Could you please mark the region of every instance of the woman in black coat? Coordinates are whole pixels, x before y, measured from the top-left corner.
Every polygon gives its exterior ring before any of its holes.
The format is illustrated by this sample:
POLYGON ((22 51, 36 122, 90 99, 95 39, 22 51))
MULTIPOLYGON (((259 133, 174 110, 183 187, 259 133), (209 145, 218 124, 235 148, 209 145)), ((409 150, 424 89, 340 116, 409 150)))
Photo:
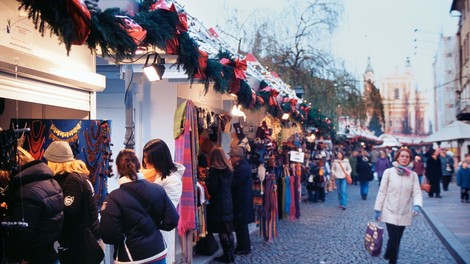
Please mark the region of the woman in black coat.
POLYGON ((369 182, 373 180, 373 175, 371 166, 370 166, 368 158, 360 155, 357 156, 356 172, 358 176, 358 179, 360 183, 360 193, 362 200, 366 200, 367 198, 369 187, 369 182))
POLYGON ((246 255, 251 253, 251 244, 248 226, 248 224, 254 222, 253 196, 251 172, 251 167, 245 157, 245 152, 240 146, 235 148, 232 148, 229 154, 231 163, 234 169, 234 175, 232 185, 233 211, 234 213, 234 222, 237 241, 237 246, 235 250, 235 254, 246 255))
POLYGON ((119 181, 120 187, 109 194, 106 199, 101 209, 101 220, 100 231, 102 238, 105 243, 114 245, 114 255, 115 263, 150 263, 154 264, 166 262, 166 254, 167 250, 160 230, 168 231, 174 229, 178 223, 179 216, 173 204, 170 199, 166 194, 162 186, 148 182, 142 174, 138 173, 140 166, 139 160, 136 156, 134 151, 126 149, 120 152, 116 159, 117 170, 120 176, 119 181))
POLYGON ((209 204, 207 205, 208 225, 208 231, 211 233, 218 233, 220 242, 222 246, 224 254, 222 256, 215 258, 220 262, 229 263, 234 262, 234 240, 233 233, 234 229, 233 222, 233 210, 231 186, 232 184, 233 174, 232 167, 221 147, 215 147, 212 151, 210 157, 210 164, 211 164, 206 183, 210 196, 209 204))
POLYGON ((431 186, 430 192, 428 194, 429 197, 433 197, 435 193, 437 199, 438 198, 443 198, 440 194, 440 181, 442 177, 442 173, 441 162, 439 156, 440 151, 441 150, 437 149, 431 152, 431 157, 428 157, 426 161, 426 177, 431 186))
POLYGON ((63 220, 63 194, 59 185, 53 178, 53 174, 46 164, 39 160, 35 160, 24 150, 19 148, 20 165, 22 165, 19 171, 12 173, 12 178, 7 189, 6 199, 8 206, 8 213, 6 221, 29 224, 27 227, 16 224, 9 230, 6 238, 7 246, 7 256, 9 261, 16 262, 20 262, 25 261, 31 264, 38 263, 56 263, 58 259, 58 255, 54 249, 54 244, 59 237, 62 228, 63 220))

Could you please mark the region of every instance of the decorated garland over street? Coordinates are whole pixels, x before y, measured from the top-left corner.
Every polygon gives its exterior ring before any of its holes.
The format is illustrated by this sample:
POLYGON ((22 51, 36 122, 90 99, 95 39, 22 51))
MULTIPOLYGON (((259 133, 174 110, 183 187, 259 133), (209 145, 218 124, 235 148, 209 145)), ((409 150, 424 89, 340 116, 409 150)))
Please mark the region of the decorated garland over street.
POLYGON ((247 61, 238 55, 234 55, 225 50, 220 50, 216 55, 211 57, 204 51, 200 49, 198 44, 188 33, 189 26, 186 13, 177 10, 173 3, 168 3, 164 0, 138 0, 138 10, 122 10, 118 8, 110 8, 103 11, 98 8, 98 0, 17 0, 20 4, 19 9, 25 10, 39 32, 44 36, 47 28, 64 43, 68 54, 73 45, 85 45, 96 55, 99 49, 102 56, 114 58, 117 63, 132 59, 139 47, 155 47, 172 55, 178 55, 175 63, 178 69, 182 68, 191 80, 197 79, 204 84, 206 93, 212 81, 215 92, 223 94, 231 93, 237 95, 237 102, 245 108, 255 111, 265 106, 268 113, 277 118, 281 118, 284 113, 290 114, 291 120, 303 124, 321 128, 324 133, 333 135, 334 131, 331 123, 324 122, 324 117, 319 118, 318 112, 304 105, 295 98, 290 98, 264 81, 257 87, 251 87, 246 80, 247 61))

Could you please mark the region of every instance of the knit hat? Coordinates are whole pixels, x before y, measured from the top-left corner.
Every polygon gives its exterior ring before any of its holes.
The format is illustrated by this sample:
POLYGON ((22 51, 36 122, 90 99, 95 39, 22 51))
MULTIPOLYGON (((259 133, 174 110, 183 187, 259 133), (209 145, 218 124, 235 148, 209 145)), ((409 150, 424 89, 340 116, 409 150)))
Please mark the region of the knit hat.
POLYGON ((71 161, 75 160, 74 159, 74 158, 72 150, 70 146, 67 142, 63 141, 53 141, 48 147, 44 153, 43 157, 49 161, 52 162, 61 163, 71 161))

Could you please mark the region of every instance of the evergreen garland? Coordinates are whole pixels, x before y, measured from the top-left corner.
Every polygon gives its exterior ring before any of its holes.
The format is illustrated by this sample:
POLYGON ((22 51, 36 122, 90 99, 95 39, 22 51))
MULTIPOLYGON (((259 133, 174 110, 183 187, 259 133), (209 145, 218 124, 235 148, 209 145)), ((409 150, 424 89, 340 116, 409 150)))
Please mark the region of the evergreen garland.
POLYGON ((238 103, 242 105, 243 108, 248 109, 249 109, 253 102, 253 93, 251 88, 247 82, 243 80, 241 80, 240 83, 240 91, 236 94, 238 103))
POLYGON ((160 10, 150 11, 152 12, 145 11, 139 12, 132 18, 147 31, 147 35, 141 45, 145 46, 152 45, 164 50, 166 49, 166 42, 172 40, 175 35, 176 31, 176 25, 178 21, 178 16, 176 12, 169 12, 165 10, 160 10))
POLYGON ((199 67, 199 57, 198 44, 190 36, 187 32, 181 32, 177 35, 178 37, 179 46, 178 49, 178 56, 176 61, 177 69, 183 68, 190 79, 193 80, 194 76, 197 71, 199 67))
POLYGON ((87 44, 90 50, 95 51, 99 45, 103 57, 108 56, 113 58, 117 61, 121 61, 127 59, 131 59, 138 47, 133 38, 126 33, 126 25, 123 20, 116 17, 116 15, 121 15, 121 12, 119 8, 110 8, 102 12, 92 13, 91 32, 87 40, 87 44))

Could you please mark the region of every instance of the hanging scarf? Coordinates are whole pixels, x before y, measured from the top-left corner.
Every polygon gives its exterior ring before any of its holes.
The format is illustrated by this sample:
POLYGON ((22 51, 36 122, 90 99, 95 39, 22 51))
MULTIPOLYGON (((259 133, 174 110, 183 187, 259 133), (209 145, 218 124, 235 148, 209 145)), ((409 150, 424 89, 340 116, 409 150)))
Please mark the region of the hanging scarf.
POLYGON ((194 113, 194 106, 192 102, 188 100, 185 104, 186 104, 183 134, 178 137, 175 142, 175 147, 176 151, 175 156, 175 161, 182 164, 186 167, 182 177, 182 194, 178 209, 180 216, 178 224, 178 232, 180 236, 184 236, 185 233, 196 228, 196 217, 195 194, 196 183, 195 174, 196 176, 193 160, 196 160, 194 154, 197 150, 193 145, 198 143, 194 138, 198 130, 193 128, 196 124, 196 117, 194 113))
POLYGON ((398 175, 401 176, 410 176, 412 171, 410 167, 400 165, 399 163, 395 161, 395 162, 392 163, 393 166, 396 170, 398 175))

